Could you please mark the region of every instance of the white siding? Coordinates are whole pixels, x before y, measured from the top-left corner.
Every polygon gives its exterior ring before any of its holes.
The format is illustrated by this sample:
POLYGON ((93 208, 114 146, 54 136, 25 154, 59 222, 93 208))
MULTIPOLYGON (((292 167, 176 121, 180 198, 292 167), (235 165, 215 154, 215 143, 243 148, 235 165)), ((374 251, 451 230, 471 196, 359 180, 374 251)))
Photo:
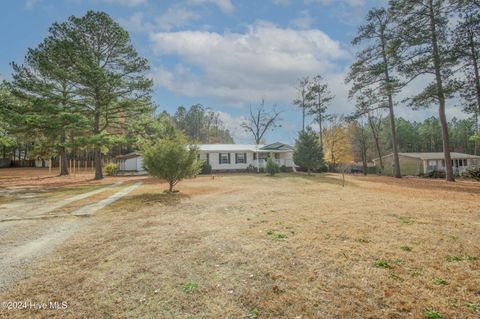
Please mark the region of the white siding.
MULTIPOLYGON (((223 153, 230 153, 230 164, 219 164, 219 152, 208 152, 209 156, 209 163, 213 170, 243 170, 247 169, 250 164, 254 164, 253 156, 254 152, 237 152, 240 154, 246 153, 247 157, 247 163, 235 163, 235 152, 220 152, 223 153)), ((200 159, 205 160, 207 159, 207 152, 200 151, 200 159)))
MULTIPOLYGON (((235 163, 235 152, 210 152, 200 151, 200 159, 207 161, 207 154, 208 152, 209 162, 213 170, 246 170, 250 165, 263 167, 265 165, 265 161, 260 160, 257 164, 257 160, 254 160, 254 152, 249 151, 243 152, 237 152, 240 154, 246 153, 247 157, 247 163, 235 163), (230 164, 219 164, 219 153, 230 153, 230 164)), ((288 167, 294 167, 293 156, 293 152, 281 152, 277 161, 279 165, 284 165, 288 167)))
POLYGON ((141 157, 133 157, 135 158, 131 158, 119 161, 119 170, 124 171, 135 171, 142 172, 144 171, 143 166, 143 158, 141 157))

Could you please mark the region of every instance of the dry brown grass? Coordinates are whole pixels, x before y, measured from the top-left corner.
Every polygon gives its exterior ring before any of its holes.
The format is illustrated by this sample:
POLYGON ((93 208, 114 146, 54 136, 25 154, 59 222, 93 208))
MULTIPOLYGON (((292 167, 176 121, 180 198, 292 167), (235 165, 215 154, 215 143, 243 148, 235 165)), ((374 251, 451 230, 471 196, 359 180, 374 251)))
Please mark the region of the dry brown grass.
POLYGON ((97 181, 93 180, 94 174, 91 169, 81 169, 73 175, 73 173, 69 176, 58 176, 58 168, 54 170, 50 173, 48 168, 2 168, 0 171, 0 191, 4 188, 27 188, 32 189, 39 188, 74 187, 88 186, 110 184, 114 182, 132 180, 142 180, 146 178, 142 176, 132 177, 127 177, 123 176, 115 177, 107 176, 102 180, 97 181))
POLYGON ((54 253, 37 264, 34 274, 0 296, 0 300, 67 301, 69 306, 66 310, 46 311, 1 311, 3 317, 34 318, 204 318, 266 318, 425 318, 425 309, 433 309, 446 318, 478 318, 480 314, 480 217, 478 184, 465 182, 450 184, 438 181, 411 180, 371 177, 348 177, 346 188, 341 187, 338 175, 311 176, 287 174, 273 178, 257 175, 226 175, 215 178, 198 178, 183 182, 177 187, 181 192, 173 195, 162 193, 166 186, 149 179, 138 189, 93 217, 88 227, 75 235, 54 253), (374 264, 384 260, 390 268, 379 268, 374 264), (460 262, 450 256, 461 257, 460 262))

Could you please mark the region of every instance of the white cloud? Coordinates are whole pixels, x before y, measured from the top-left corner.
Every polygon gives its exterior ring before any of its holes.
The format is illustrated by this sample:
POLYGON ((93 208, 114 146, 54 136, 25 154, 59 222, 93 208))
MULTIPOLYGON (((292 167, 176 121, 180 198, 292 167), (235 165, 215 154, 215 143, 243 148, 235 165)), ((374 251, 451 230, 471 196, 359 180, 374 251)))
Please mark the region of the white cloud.
POLYGON ((367 2, 364 0, 304 0, 305 4, 309 5, 310 4, 317 3, 325 6, 329 6, 334 4, 337 5, 340 3, 347 4, 354 7, 364 6, 367 2))
MULTIPOLYGON (((336 64, 339 60, 351 58, 339 43, 320 30, 304 30, 284 29, 268 23, 259 23, 249 27, 246 33, 219 33, 203 31, 166 32, 152 33, 150 37, 154 45, 154 50, 157 54, 175 56, 179 58, 179 63, 174 67, 169 69, 162 67, 155 69, 153 76, 157 85, 164 87, 174 92, 188 96, 204 96, 215 97, 234 106, 243 106, 251 102, 257 102, 263 97, 271 103, 281 103, 290 105, 295 93, 296 82, 301 76, 320 74, 338 77, 339 73, 343 74, 336 64)), ((343 79, 334 83, 344 87, 343 79)))
POLYGON ((131 16, 127 19, 123 18, 119 18, 117 19, 121 26, 123 27, 130 32, 149 32, 154 30, 154 26, 152 23, 146 22, 144 20, 144 13, 142 12, 136 12, 131 16))
POLYGON ((244 116, 234 117, 228 113, 219 111, 221 112, 216 112, 219 114, 219 118, 224 124, 226 129, 228 129, 235 142, 239 143, 250 142, 252 138, 249 133, 244 130, 241 125, 246 119, 244 116))
POLYGON ((188 0, 188 3, 194 5, 212 4, 215 5, 221 10, 226 13, 230 13, 234 11, 234 6, 231 1, 232 0, 188 0))
POLYGON ((187 26, 191 22, 200 18, 198 14, 181 5, 173 5, 167 9, 167 11, 156 19, 159 26, 162 30, 168 31, 176 27, 183 27, 187 26))

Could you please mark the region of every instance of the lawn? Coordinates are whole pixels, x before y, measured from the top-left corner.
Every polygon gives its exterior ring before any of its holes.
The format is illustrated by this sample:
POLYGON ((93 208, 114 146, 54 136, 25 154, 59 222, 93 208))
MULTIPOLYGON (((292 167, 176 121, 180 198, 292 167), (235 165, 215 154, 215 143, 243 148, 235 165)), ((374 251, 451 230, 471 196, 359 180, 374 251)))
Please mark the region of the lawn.
POLYGON ((69 307, 59 310, 2 310, 1 317, 22 318, 347 318, 479 318, 480 311, 480 184, 465 181, 449 184, 443 181, 411 179, 396 180, 386 177, 348 177, 344 188, 338 175, 318 175, 282 174, 275 177, 259 175, 228 175, 191 179, 178 184, 179 193, 169 195, 162 192, 167 186, 152 179, 143 179, 142 186, 90 218, 90 222, 53 252, 36 263, 32 275, 0 294, 0 301, 17 300, 38 302, 65 301, 69 307))

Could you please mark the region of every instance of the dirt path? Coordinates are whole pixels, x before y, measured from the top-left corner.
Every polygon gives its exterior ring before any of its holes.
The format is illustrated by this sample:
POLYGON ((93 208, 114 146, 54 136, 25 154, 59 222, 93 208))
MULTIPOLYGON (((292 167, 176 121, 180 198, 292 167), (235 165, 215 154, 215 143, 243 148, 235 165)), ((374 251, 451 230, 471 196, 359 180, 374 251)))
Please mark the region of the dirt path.
MULTIPOLYGON (((98 202, 83 207, 61 216, 65 218, 33 219, 27 216, 22 219, 0 221, 0 270, 0 291, 4 290, 10 285, 16 281, 27 276, 29 266, 38 258, 44 257, 65 241, 73 234, 87 224, 91 220, 84 218, 80 218, 77 216, 91 216, 101 209, 126 195, 138 187, 140 183, 129 186, 98 202)), ((97 194, 116 185, 111 186, 94 191, 74 196, 47 207, 42 207, 36 211, 43 214, 71 203, 97 194)), ((35 215, 38 217, 42 215, 35 215)))
POLYGON ((92 191, 73 196, 53 203, 51 202, 43 202, 33 194, 26 199, 24 195, 18 198, 19 200, 13 202, 0 205, 0 222, 5 220, 18 219, 43 215, 77 201, 87 198, 105 191, 109 189, 120 185, 123 182, 118 182, 111 185, 92 191))

